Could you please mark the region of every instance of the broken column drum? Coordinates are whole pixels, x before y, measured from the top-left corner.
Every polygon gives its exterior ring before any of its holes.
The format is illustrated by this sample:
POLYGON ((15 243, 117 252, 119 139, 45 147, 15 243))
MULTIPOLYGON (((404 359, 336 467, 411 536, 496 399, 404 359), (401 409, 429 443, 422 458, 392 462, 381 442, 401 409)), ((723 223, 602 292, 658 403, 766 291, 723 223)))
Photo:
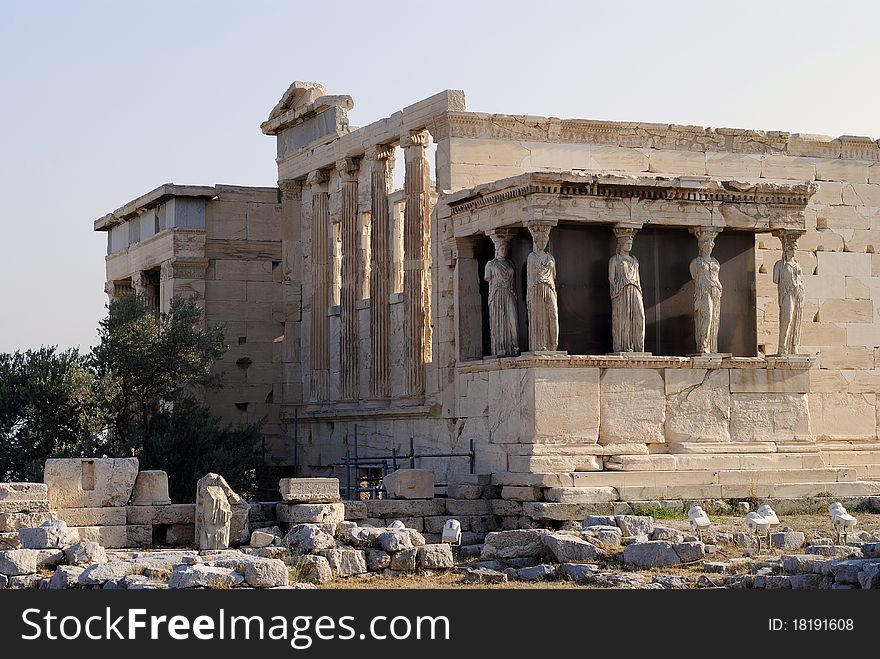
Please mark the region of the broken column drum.
POLYGON ((532 236, 533 248, 527 259, 527 278, 528 290, 527 299, 529 326, 529 348, 532 352, 541 351, 556 351, 558 347, 559 326, 556 285, 556 265, 554 257, 546 251, 551 227, 547 225, 529 225, 529 230, 532 236))
POLYGON ((609 276, 612 307, 613 352, 644 352, 645 318, 638 260, 631 253, 635 229, 615 227, 614 232, 618 240, 617 253, 609 260, 609 276))

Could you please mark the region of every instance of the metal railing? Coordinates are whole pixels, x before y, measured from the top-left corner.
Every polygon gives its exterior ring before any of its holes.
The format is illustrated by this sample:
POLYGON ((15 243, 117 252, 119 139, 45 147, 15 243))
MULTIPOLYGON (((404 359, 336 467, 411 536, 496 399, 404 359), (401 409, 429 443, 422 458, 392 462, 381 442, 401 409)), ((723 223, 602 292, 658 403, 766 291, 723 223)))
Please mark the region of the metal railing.
MULTIPOLYGON (((465 453, 444 453, 416 454, 414 446, 414 437, 409 439, 409 452, 405 454, 398 454, 397 449, 392 447, 390 455, 359 456, 358 429, 356 424, 354 428, 353 450, 347 450, 342 461, 334 464, 335 467, 344 469, 344 479, 340 489, 344 500, 359 499, 361 494, 368 494, 370 499, 386 498, 387 494, 384 485, 384 479, 388 474, 401 468, 408 463, 409 468, 416 468, 416 461, 433 459, 468 458, 470 474, 475 473, 475 446, 473 437, 469 441, 469 451, 465 453)), ((446 487, 446 483, 435 483, 435 487, 446 487)))

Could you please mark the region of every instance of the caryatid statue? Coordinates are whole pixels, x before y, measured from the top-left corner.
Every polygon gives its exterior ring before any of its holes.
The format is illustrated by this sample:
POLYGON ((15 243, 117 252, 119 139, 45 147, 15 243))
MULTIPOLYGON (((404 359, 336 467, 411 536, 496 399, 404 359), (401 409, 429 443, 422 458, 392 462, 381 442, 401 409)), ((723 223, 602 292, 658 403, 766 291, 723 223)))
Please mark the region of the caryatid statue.
POLYGON ((804 231, 782 230, 777 233, 782 243, 783 258, 776 262, 773 269, 773 281, 777 286, 779 310, 779 332, 778 355, 796 355, 799 342, 803 304, 805 295, 801 268, 795 257, 797 240, 804 231))
POLYGON ((696 349, 699 354, 718 353, 718 340, 722 291, 722 285, 720 281, 720 263, 711 256, 715 238, 719 232, 719 229, 700 227, 691 231, 697 237, 699 255, 690 262, 690 273, 694 283, 694 313, 696 349))
POLYGON ((532 224, 527 227, 532 235, 533 249, 527 260, 527 303, 529 326, 529 351, 556 351, 558 346, 559 325, 556 286, 556 265, 553 256, 545 251, 549 240, 550 224, 532 224))
POLYGON ((645 318, 638 260, 630 253, 636 228, 626 227, 614 227, 614 233, 617 238, 617 253, 609 260, 609 276, 612 307, 613 352, 644 352, 645 318))
POLYGON ((501 229, 489 233, 495 248, 495 258, 486 264, 484 278, 489 284, 488 300, 491 352, 493 356, 515 356, 519 350, 517 307, 515 289, 515 266, 508 257, 510 240, 512 231, 501 229))

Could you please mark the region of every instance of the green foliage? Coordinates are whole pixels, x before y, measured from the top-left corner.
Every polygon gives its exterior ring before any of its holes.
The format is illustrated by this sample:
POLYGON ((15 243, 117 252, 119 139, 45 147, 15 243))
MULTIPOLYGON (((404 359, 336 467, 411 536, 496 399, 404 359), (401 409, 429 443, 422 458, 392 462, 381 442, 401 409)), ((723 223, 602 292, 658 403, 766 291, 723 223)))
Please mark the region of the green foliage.
POLYGON ((209 409, 191 396, 184 396, 170 407, 160 411, 154 421, 151 434, 144 442, 141 469, 162 469, 168 473, 170 494, 174 501, 194 501, 196 481, 209 472, 221 473, 233 489, 240 493, 254 491, 255 484, 256 447, 260 440, 259 426, 253 425, 242 426, 222 425, 220 419, 212 415, 209 409))
POLYGON ((103 450, 104 436, 101 432, 106 418, 103 405, 106 399, 104 385, 88 367, 87 362, 76 350, 60 351, 53 347, 45 347, 38 350, 0 354, 0 480, 42 480, 43 462, 49 456, 68 456, 93 455, 103 450))
POLYGON ((202 330, 198 326, 202 318, 202 311, 194 299, 173 298, 167 313, 160 314, 158 320, 142 295, 121 297, 110 303, 108 316, 101 322, 99 329, 100 344, 92 352, 92 363, 97 376, 119 382, 108 408, 115 411, 110 436, 110 451, 119 455, 138 454, 146 439, 153 435, 152 425, 164 406, 186 394, 203 387, 214 388, 221 385, 219 377, 211 372, 212 365, 225 353, 223 326, 212 326, 202 330))
POLYGON ((203 390, 223 385, 212 367, 226 350, 223 326, 202 327, 202 310, 194 299, 172 298, 168 312, 156 315, 143 296, 129 296, 113 301, 99 328, 100 344, 88 355, 48 348, 0 355, 0 480, 42 480, 43 463, 48 457, 138 456, 142 468, 167 470, 173 500, 192 501, 196 481, 210 470, 222 474, 233 488, 245 495, 252 490, 260 425, 225 426, 198 399, 203 390))

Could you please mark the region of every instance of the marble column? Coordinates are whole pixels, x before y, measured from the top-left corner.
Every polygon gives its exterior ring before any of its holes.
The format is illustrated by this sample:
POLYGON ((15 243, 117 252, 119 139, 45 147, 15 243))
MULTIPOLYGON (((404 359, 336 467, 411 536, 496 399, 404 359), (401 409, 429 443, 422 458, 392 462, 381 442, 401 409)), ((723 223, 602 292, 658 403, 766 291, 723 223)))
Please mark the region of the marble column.
POLYGON ((390 362, 390 345, 391 317, 389 300, 391 276, 391 223, 388 196, 391 190, 394 148, 385 144, 367 150, 366 158, 371 162, 370 288, 370 335, 371 343, 370 382, 370 396, 377 398, 389 397, 391 393, 390 362))
POLYGON ((783 257, 775 263, 773 270, 773 280, 777 287, 779 310, 779 328, 778 355, 797 355, 799 343, 805 294, 802 270, 796 259, 797 240, 806 232, 802 230, 783 229, 773 232, 781 240, 783 257))
POLYGON ((455 261, 454 304, 456 327, 455 341, 458 351, 458 359, 462 361, 483 359, 482 324, 482 301, 480 293, 479 266, 475 252, 481 236, 456 237, 453 257, 455 261))
POLYGON ((340 339, 340 397, 345 400, 354 400, 359 397, 358 382, 358 354, 359 350, 358 331, 357 302, 362 270, 358 220, 358 175, 360 160, 348 157, 337 162, 336 167, 341 176, 341 235, 342 241, 340 315, 341 326, 340 339))
POLYGON ((429 138, 426 130, 407 135, 402 140, 405 162, 404 267, 405 346, 405 396, 416 398, 424 396, 426 385, 426 366, 431 358, 430 303, 429 294, 430 191, 429 168, 426 154, 429 138))
POLYGON ((313 284, 311 306, 311 397, 313 401, 326 401, 329 397, 329 343, 328 318, 329 296, 329 234, 330 228, 329 205, 329 195, 325 185, 328 179, 327 173, 321 170, 316 170, 309 174, 308 181, 311 193, 312 219, 312 254, 313 284))

